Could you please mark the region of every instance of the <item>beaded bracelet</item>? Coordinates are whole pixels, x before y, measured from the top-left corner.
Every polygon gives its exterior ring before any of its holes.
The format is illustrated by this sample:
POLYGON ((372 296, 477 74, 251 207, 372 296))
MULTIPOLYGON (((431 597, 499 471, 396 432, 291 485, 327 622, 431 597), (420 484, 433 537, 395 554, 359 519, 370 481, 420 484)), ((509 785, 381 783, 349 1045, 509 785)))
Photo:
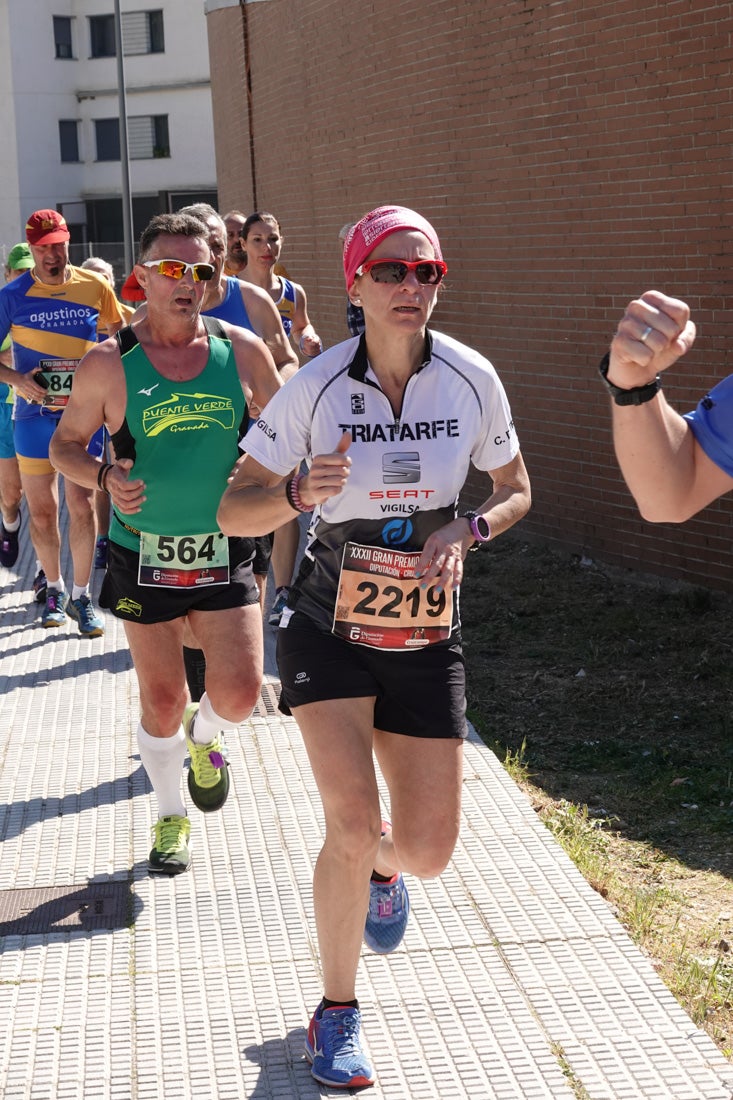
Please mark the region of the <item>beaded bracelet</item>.
POLYGON ((113 464, 109 463, 105 463, 100 466, 97 477, 97 484, 99 489, 103 491, 108 491, 106 488, 106 478, 109 472, 113 468, 113 464))
POLYGON ((299 474, 294 476, 286 483, 285 488, 286 495, 289 505, 296 511, 306 513, 313 511, 314 505, 310 506, 305 505, 300 496, 298 487, 301 477, 299 474))

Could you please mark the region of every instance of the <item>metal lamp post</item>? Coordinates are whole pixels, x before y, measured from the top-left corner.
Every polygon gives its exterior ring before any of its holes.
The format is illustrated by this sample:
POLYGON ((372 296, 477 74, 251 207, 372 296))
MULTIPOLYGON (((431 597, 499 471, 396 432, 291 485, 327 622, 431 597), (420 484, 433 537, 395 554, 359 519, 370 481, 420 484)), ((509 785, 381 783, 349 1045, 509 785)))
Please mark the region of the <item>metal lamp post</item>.
POLYGON ((123 240, 125 271, 129 273, 132 269, 134 260, 133 251, 133 228, 128 139, 125 75, 124 74, 124 55, 120 4, 119 0, 114 0, 114 11, 116 42, 116 52, 118 87, 120 156, 121 164, 123 240))

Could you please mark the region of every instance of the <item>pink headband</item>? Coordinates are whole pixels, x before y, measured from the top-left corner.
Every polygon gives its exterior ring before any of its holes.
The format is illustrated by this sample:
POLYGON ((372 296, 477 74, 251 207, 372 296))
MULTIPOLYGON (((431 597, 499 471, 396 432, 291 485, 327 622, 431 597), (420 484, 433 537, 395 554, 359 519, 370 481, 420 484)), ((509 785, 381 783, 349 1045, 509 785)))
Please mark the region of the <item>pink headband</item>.
POLYGON ((352 286, 357 270, 382 240, 393 233, 408 230, 415 230, 424 234, 433 246, 435 259, 443 259, 437 234, 431 224, 418 213, 410 209, 398 206, 383 206, 370 212, 351 228, 344 243, 343 262, 347 290, 352 286))

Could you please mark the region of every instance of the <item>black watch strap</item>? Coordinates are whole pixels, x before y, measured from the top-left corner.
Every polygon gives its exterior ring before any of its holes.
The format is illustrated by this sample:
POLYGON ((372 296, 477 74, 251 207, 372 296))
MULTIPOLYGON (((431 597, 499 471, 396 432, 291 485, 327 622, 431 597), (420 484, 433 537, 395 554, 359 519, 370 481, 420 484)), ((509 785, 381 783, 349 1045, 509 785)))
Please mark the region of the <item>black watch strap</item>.
POLYGON ((622 406, 640 405, 652 399, 661 389, 661 380, 659 375, 653 380, 645 385, 626 389, 616 386, 608 380, 607 376, 610 360, 610 353, 607 352, 602 359, 598 368, 602 379, 608 391, 617 405, 622 406))

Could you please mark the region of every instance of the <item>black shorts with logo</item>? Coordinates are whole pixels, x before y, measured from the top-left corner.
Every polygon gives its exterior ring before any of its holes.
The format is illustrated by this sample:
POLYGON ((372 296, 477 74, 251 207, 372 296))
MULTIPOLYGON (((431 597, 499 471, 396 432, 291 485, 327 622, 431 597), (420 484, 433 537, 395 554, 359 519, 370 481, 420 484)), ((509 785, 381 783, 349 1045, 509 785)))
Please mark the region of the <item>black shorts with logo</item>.
POLYGON ((139 553, 110 540, 107 568, 99 596, 99 605, 122 620, 146 624, 169 621, 181 617, 189 611, 216 611, 259 603, 259 593, 253 574, 252 563, 254 552, 254 541, 248 538, 229 537, 230 580, 228 584, 199 588, 170 588, 138 585, 139 553))
POLYGON ((465 665, 460 643, 434 645, 410 652, 386 652, 345 641, 322 629, 302 613, 295 611, 277 631, 277 659, 282 688, 279 707, 282 713, 291 714, 291 708, 318 701, 375 696, 374 725, 377 729, 410 736, 449 739, 466 738, 465 665))

